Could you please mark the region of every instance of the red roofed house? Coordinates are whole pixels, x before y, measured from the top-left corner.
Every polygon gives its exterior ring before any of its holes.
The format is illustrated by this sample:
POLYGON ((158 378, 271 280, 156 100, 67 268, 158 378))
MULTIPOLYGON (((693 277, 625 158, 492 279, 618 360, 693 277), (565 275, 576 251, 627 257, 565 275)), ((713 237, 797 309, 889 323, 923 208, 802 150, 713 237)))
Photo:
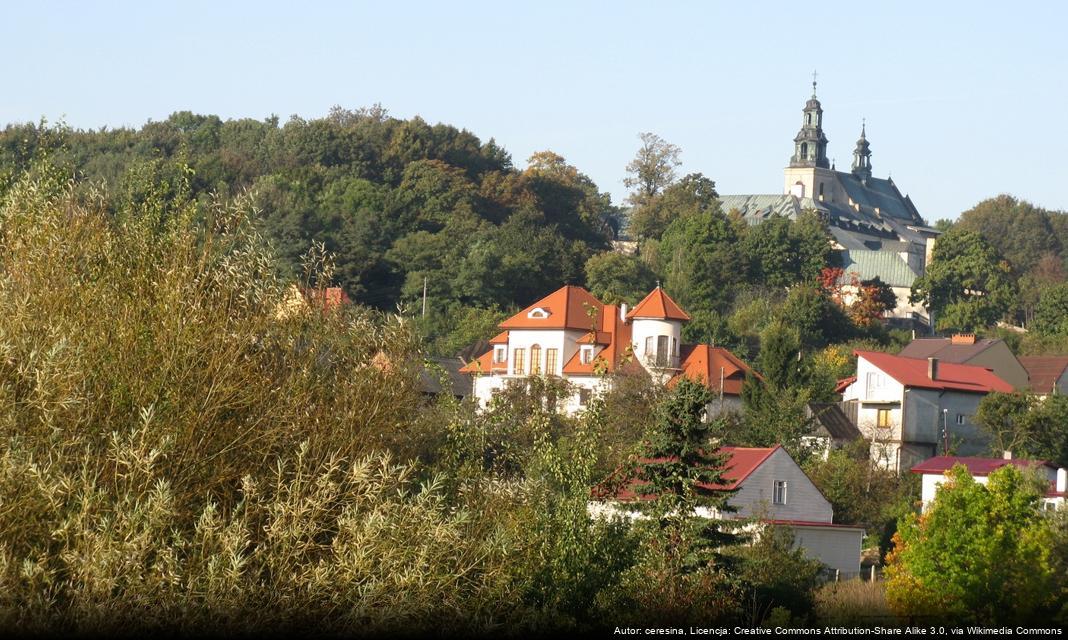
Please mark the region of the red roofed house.
MULTIPOLYGON (((719 489, 737 490, 727 503, 737 511, 722 514, 699 507, 697 515, 712 518, 735 519, 753 519, 790 528, 793 532, 796 546, 803 548, 809 557, 820 561, 832 569, 848 573, 860 571, 860 555, 864 532, 862 528, 833 524, 833 507, 788 453, 780 446, 769 448, 722 447, 718 452, 728 454, 727 467, 723 475, 727 484, 719 489)), ((634 482, 611 497, 593 492, 600 500, 590 503, 590 510, 594 515, 627 512, 626 503, 640 499, 636 492, 638 482, 634 482)))
POLYGON ((691 318, 658 286, 628 313, 626 305, 605 305, 581 286, 567 285, 536 302, 498 325, 503 331, 490 341, 492 348, 460 370, 474 375, 474 395, 484 407, 495 393, 511 382, 533 375, 561 376, 575 387, 576 393, 563 408, 568 414, 581 410, 594 394, 603 390, 604 375, 622 366, 642 366, 660 383, 672 385, 684 376, 699 381, 720 394, 723 406, 740 408, 741 386, 749 367, 726 350, 706 345, 682 345, 681 328, 691 318))
POLYGON ((922 474, 922 502, 924 511, 935 497, 937 489, 947 478, 945 474, 957 464, 964 465, 977 483, 986 484, 989 476, 993 471, 1010 464, 1026 469, 1032 469, 1040 473, 1049 484, 1046 494, 1043 498, 1044 508, 1051 509, 1063 508, 1066 502, 1068 478, 1068 471, 1045 461, 1039 461, 1011 458, 1009 453, 1003 458, 992 458, 941 456, 929 459, 913 467, 912 473, 922 474))
POLYGON ((854 351, 858 358, 857 375, 840 383, 845 411, 871 444, 872 457, 884 467, 901 472, 949 448, 962 454, 971 455, 986 452, 987 439, 971 421, 982 398, 992 391, 1010 393, 1014 388, 985 367, 940 362, 937 358, 922 359, 901 357, 879 352, 854 351))

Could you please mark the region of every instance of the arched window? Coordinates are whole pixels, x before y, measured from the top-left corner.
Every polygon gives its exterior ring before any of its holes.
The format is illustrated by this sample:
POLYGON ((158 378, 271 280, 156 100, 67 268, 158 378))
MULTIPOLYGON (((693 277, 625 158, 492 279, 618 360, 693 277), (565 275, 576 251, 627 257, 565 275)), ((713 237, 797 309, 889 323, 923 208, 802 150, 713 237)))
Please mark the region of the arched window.
POLYGON ((530 371, 531 375, 539 375, 541 372, 541 346, 536 344, 531 346, 531 354, 530 371))
POLYGON ((822 200, 824 195, 824 183, 821 182, 819 185, 818 195, 819 195, 820 200, 822 200))
POLYGON ((801 159, 806 159, 808 156, 808 150, 807 143, 802 143, 801 146, 801 154, 800 152, 801 159))
POLYGON ((806 124, 807 126, 811 126, 812 122, 812 114, 807 112, 806 117, 806 124))

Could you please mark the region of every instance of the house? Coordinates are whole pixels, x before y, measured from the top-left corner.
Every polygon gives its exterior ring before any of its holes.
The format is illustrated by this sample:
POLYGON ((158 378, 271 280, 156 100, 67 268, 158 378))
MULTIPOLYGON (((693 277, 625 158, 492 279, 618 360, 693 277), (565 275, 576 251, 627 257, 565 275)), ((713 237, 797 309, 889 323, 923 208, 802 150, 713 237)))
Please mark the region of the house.
POLYGON ((812 434, 804 438, 805 442, 816 451, 822 451, 825 459, 831 450, 843 448, 850 443, 863 438, 863 434, 849 419, 838 405, 834 403, 818 403, 812 402, 807 404, 805 409, 806 415, 814 421, 814 429, 812 434))
POLYGON ((856 376, 840 381, 838 387, 845 413, 871 443, 871 453, 874 460, 885 468, 901 472, 911 468, 917 463, 949 450, 964 454, 978 454, 986 450, 987 439, 972 421, 979 403, 985 395, 993 391, 1012 392, 1012 386, 985 367, 940 362, 937 358, 920 359, 903 357, 880 352, 854 351, 858 359, 856 376))
POLYGON ((924 511, 934 499, 937 489, 947 478, 946 473, 958 464, 964 465, 975 480, 986 485, 992 472, 1007 465, 1013 465, 1023 469, 1035 470, 1050 484, 1042 502, 1047 510, 1063 508, 1068 494, 1068 470, 1057 467, 1050 462, 1011 458, 1011 454, 1006 453, 1005 457, 997 458, 942 456, 931 458, 913 467, 912 472, 922 475, 922 489, 921 496, 924 511))
POLYGON ((659 285, 631 310, 625 305, 604 304, 582 287, 567 284, 499 324, 501 332, 489 341, 490 349, 464 366, 460 371, 474 376, 474 395, 483 408, 506 385, 519 383, 534 375, 556 376, 573 385, 574 393, 561 409, 572 414, 583 409, 593 397, 607 389, 605 375, 624 367, 645 369, 657 383, 673 386, 684 377, 704 384, 716 394, 718 405, 729 409, 741 407, 741 388, 749 367, 726 349, 700 344, 682 344, 682 326, 691 319, 659 285))
POLYGON ((1044 397, 1054 394, 1063 394, 1068 392, 1068 356, 1024 356, 1019 358, 1022 365, 1028 372, 1031 392, 1037 395, 1044 397))
POLYGON ((923 275, 939 231, 928 226, 911 199, 890 177, 882 178, 874 176, 871 150, 864 122, 854 149, 852 167, 847 171, 838 171, 828 155, 828 140, 822 126, 824 113, 813 82, 812 95, 803 106, 801 127, 791 144, 794 150, 783 175, 782 190, 777 193, 725 195, 720 198, 723 210, 737 213, 750 225, 758 225, 778 215, 795 219, 805 211, 813 211, 826 223, 833 240, 833 247, 840 252, 845 272, 839 283, 848 286, 854 272, 861 281, 878 277, 893 289, 899 301, 889 316, 897 323, 924 328, 930 324, 927 309, 909 302, 910 286, 916 278, 923 275))
POLYGON ((292 283, 287 290, 284 298, 279 304, 275 311, 275 316, 279 319, 291 317, 307 309, 317 308, 325 312, 334 311, 353 302, 341 287, 328 287, 319 289, 311 288, 301 288, 292 283))
POLYGON ((425 360, 423 366, 419 371, 419 383, 422 393, 428 398, 434 398, 444 393, 452 396, 458 400, 462 400, 471 394, 472 390, 471 380, 460 372, 464 363, 458 358, 450 358, 430 357, 425 360))
MULTIPOLYGON (((765 448, 722 447, 717 451, 727 456, 722 486, 708 488, 736 491, 727 502, 735 511, 723 513, 699 507, 697 515, 710 518, 734 520, 753 520, 790 529, 794 536, 796 546, 804 549, 808 557, 818 560, 831 569, 847 573, 859 572, 864 529, 858 527, 833 524, 833 507, 789 454, 780 446, 765 448)), ((604 516, 622 513, 638 517, 634 510, 627 509, 627 504, 642 499, 636 491, 642 482, 633 481, 609 495, 595 489, 590 507, 591 514, 604 516)))
POLYGON ((1012 385, 1015 389, 1025 391, 1029 389, 1029 373, 1022 363, 1012 352, 1002 339, 977 338, 973 333, 958 333, 950 337, 914 339, 898 355, 903 357, 924 359, 933 357, 944 363, 965 364, 985 367, 992 370, 998 377, 1012 385))

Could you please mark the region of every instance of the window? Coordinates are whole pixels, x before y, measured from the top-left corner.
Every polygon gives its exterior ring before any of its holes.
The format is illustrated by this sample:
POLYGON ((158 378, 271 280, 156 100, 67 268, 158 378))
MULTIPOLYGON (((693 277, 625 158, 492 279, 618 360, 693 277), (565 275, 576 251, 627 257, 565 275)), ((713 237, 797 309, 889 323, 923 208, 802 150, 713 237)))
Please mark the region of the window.
POLYGON ((783 480, 776 480, 774 486, 774 490, 773 503, 779 505, 785 505, 787 502, 787 481, 783 480))
POLYGON ((652 357, 654 350, 653 336, 649 336, 645 338, 645 353, 647 358, 652 357))
POLYGON ((819 194, 819 198, 822 202, 824 195, 824 183, 821 182, 819 185, 818 196, 819 194))
POLYGON ((958 413, 956 416, 956 424, 959 425, 963 425, 965 422, 965 418, 964 414, 958 413))
POLYGON ((867 386, 869 390, 878 389, 884 387, 884 377, 879 373, 869 372, 867 375, 867 386))
POLYGON ((808 154, 808 150, 807 143, 802 143, 801 146, 801 159, 803 159, 807 158, 808 154))
POLYGON ((531 347, 531 360, 530 371, 531 375, 539 375, 541 372, 541 349, 539 345, 536 344, 531 347))
POLYGON ((891 428, 890 412, 891 413, 889 409, 878 409, 877 414, 877 426, 880 428, 891 428))
POLYGON ((668 348, 669 343, 668 336, 657 336, 656 366, 662 367, 667 366, 668 348))
POLYGON ((495 347, 494 352, 493 363, 504 363, 506 360, 506 347, 501 346, 495 347))
POLYGON ((592 362, 593 356, 593 347, 583 346, 580 350, 580 364, 588 364, 592 362))
POLYGON ((547 375, 556 375, 557 357, 558 350, 555 348, 550 348, 546 350, 546 359, 545 370, 547 375))
POLYGON ((578 393, 578 401, 579 405, 584 407, 588 405, 591 397, 591 390, 586 388, 579 388, 578 393))
POLYGON ((525 375, 525 349, 521 348, 514 349, 513 357, 514 367, 513 373, 516 375, 525 375))
POLYGON ((527 316, 531 319, 546 319, 551 315, 549 311, 543 308, 539 307, 528 312, 527 316))

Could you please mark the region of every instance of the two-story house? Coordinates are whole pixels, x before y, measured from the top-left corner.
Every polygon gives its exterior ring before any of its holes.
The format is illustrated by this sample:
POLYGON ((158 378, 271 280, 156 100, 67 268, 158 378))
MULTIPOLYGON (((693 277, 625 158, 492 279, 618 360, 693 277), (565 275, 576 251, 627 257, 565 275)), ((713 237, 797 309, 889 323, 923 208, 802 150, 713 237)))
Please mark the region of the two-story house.
MULTIPOLYGON (((818 560, 831 569, 850 574, 859 572, 861 549, 864 533, 863 528, 833 523, 833 507, 784 448, 778 446, 766 448, 721 447, 717 453, 727 454, 722 486, 706 487, 715 490, 735 491, 726 503, 734 510, 722 512, 702 507, 696 509, 695 515, 715 519, 752 521, 757 532, 764 525, 770 524, 787 528, 793 533, 795 546, 803 549, 808 557, 818 560)), ((589 510, 595 516, 624 514, 633 517, 641 517, 631 505, 639 500, 652 498, 642 493, 642 481, 632 480, 620 489, 610 482, 611 490, 595 488, 589 510)))
POLYGON ((948 451, 969 455, 985 452, 988 440, 972 421, 979 403, 986 394, 994 391, 1010 393, 1014 387, 984 367, 939 362, 938 358, 920 359, 902 357, 880 352, 854 351, 858 359, 856 376, 841 381, 838 386, 845 412, 870 442, 873 460, 885 468, 903 472, 919 462, 948 451))
POLYGON ((691 319, 659 285, 631 310, 625 305, 604 304, 581 286, 567 285, 532 304, 499 324, 501 332, 490 340, 491 348, 462 368, 461 372, 473 375, 473 392, 481 406, 486 406, 496 392, 508 385, 535 375, 556 376, 570 383, 575 392, 562 409, 572 414, 584 408, 594 395, 607 389, 605 375, 626 366, 643 368, 659 383, 671 386, 684 377, 706 384, 717 396, 717 402, 727 408, 741 408, 741 387, 749 367, 725 349, 701 344, 682 344, 682 327, 691 319))

